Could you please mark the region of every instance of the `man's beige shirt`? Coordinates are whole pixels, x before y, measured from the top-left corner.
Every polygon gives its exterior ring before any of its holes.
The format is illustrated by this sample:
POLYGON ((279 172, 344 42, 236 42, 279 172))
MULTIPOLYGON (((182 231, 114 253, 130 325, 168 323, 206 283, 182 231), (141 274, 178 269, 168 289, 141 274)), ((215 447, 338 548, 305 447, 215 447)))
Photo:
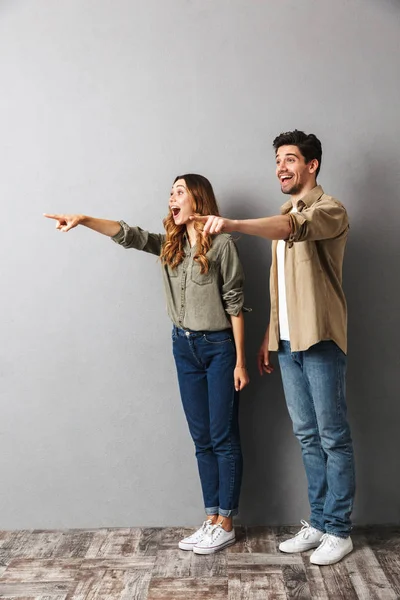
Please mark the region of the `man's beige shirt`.
MULTIPOLYGON (((292 202, 288 201, 281 208, 282 214, 289 214, 292 231, 285 248, 285 277, 291 352, 305 350, 322 340, 333 340, 343 352, 347 354, 347 307, 342 285, 342 270, 344 253, 349 227, 346 209, 338 200, 325 194, 321 186, 316 186, 307 195, 297 202, 297 212, 291 213, 292 202)), ((272 242, 272 262, 270 276, 270 286, 271 306, 269 336, 269 349, 275 351, 279 349, 278 281, 276 247, 277 241, 272 242)))

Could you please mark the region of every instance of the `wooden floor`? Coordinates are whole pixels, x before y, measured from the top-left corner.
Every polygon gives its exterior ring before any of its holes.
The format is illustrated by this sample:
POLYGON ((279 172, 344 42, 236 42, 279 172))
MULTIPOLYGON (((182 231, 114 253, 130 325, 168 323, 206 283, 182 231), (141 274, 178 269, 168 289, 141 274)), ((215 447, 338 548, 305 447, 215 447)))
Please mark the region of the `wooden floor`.
POLYGON ((109 600, 113 599, 168 600, 250 600, 317 599, 350 600, 363 599, 389 600, 400 599, 400 528, 367 528, 355 530, 353 537, 355 550, 337 565, 320 568, 309 563, 310 552, 299 555, 282 554, 277 549, 278 543, 291 535, 298 528, 236 528, 238 542, 225 551, 209 556, 199 556, 177 549, 177 541, 191 530, 174 528, 154 529, 119 529, 0 532, 0 598, 55 600, 109 600))

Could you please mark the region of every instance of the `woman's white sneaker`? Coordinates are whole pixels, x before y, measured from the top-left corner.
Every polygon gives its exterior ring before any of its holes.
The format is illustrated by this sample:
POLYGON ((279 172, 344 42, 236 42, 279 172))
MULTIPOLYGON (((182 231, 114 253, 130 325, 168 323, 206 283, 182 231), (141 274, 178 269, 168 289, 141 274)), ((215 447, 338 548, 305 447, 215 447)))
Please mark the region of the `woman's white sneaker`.
POLYGON ((292 538, 286 540, 279 545, 279 550, 288 553, 294 553, 306 551, 319 546, 324 534, 323 532, 316 529, 303 520, 300 522, 303 526, 301 530, 292 538))
POLYGON ((220 523, 212 527, 199 543, 194 546, 193 552, 197 554, 210 554, 223 549, 230 545, 235 543, 235 532, 233 528, 230 532, 224 530, 220 523))
POLYGON ((331 534, 325 533, 321 539, 321 543, 315 551, 310 555, 310 562, 317 565, 330 565, 338 562, 345 556, 353 550, 353 544, 350 537, 345 538, 341 538, 331 534))
POLYGON ((179 549, 185 550, 192 551, 195 545, 203 539, 203 538, 209 531, 212 527, 212 523, 211 519, 206 520, 198 530, 190 536, 183 539, 179 542, 179 549))

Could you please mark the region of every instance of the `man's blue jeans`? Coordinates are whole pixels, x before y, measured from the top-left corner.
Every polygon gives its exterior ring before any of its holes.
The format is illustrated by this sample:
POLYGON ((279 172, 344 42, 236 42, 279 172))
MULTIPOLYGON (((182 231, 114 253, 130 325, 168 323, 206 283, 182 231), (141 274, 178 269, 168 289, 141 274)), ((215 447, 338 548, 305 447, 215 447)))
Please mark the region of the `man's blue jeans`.
POLYGON ((242 458, 239 433, 238 416, 239 395, 234 389, 234 370, 236 362, 236 351, 231 330, 211 332, 196 332, 180 329, 174 326, 172 334, 174 355, 182 401, 190 432, 195 445, 197 459, 206 513, 207 515, 218 514, 229 516, 237 514, 242 475, 242 458))
POLYGON ((345 380, 347 361, 346 356, 333 341, 322 341, 303 352, 291 352, 290 342, 281 341, 278 355, 287 405, 293 424, 293 430, 300 443, 308 482, 308 493, 311 510, 310 524, 321 531, 345 538, 351 533, 351 516, 355 487, 354 462, 351 435, 346 415, 345 380))

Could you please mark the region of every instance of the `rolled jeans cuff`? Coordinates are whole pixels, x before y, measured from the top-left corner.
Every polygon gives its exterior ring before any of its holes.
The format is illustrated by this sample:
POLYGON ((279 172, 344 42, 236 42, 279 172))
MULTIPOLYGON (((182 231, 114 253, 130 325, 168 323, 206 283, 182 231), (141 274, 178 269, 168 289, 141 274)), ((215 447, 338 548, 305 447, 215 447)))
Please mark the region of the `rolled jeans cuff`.
POLYGON ((233 517, 237 515, 239 511, 238 512, 238 508, 229 510, 225 510, 220 508, 219 511, 219 515, 225 517, 233 517))
POLYGON ((217 515, 217 514, 224 517, 231 517, 236 516, 239 512, 237 508, 228 510, 219 508, 220 507, 215 507, 207 508, 206 506, 205 511, 207 515, 217 515))
POLYGON ((218 515, 219 513, 219 507, 211 507, 207 508, 206 506, 205 511, 206 515, 210 516, 214 515, 218 515))
POLYGON ((327 530, 326 533, 335 537, 342 539, 347 539, 347 536, 348 538, 350 534, 350 530, 348 533, 339 532, 327 530))

